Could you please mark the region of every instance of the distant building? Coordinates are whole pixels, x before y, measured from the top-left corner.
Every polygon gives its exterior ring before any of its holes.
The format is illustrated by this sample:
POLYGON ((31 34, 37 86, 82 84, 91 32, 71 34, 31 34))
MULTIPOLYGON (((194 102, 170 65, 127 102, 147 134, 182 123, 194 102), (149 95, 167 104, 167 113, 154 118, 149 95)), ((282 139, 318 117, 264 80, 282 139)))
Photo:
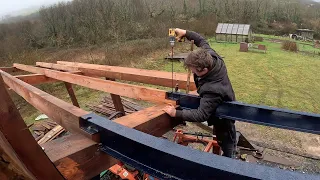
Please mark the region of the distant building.
POLYGON ((235 24, 219 23, 216 30, 216 41, 236 42, 251 42, 253 37, 252 34, 252 30, 250 25, 246 24, 235 24))
POLYGON ((296 32, 296 34, 302 37, 303 39, 304 40, 308 40, 306 39, 313 40, 314 31, 309 29, 297 29, 296 32))

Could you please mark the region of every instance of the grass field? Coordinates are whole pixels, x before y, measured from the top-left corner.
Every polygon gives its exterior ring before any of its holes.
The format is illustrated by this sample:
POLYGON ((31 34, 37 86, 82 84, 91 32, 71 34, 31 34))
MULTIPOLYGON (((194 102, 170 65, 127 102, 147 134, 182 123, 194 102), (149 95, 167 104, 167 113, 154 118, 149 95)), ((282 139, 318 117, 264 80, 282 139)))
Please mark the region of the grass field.
MULTIPOLYGON (((261 42, 260 44, 266 45, 268 50, 266 54, 258 52, 239 52, 239 44, 233 44, 217 43, 210 39, 211 46, 222 56, 223 56, 228 69, 229 75, 235 91, 236 95, 238 101, 254 104, 273 106, 276 107, 309 112, 320 113, 320 56, 309 56, 298 53, 288 52, 281 50, 281 44, 268 42, 261 42)), ((175 62, 174 67, 175 71, 185 72, 185 71, 181 63, 175 62)), ((171 64, 167 63, 162 70, 171 71, 171 64)))
MULTIPOLYGON (((310 56, 298 53, 288 52, 281 50, 281 44, 268 42, 260 42, 268 47, 267 54, 256 52, 239 52, 239 44, 233 44, 217 43, 212 39, 210 39, 211 46, 224 58, 236 95, 238 101, 254 104, 265 105, 302 111, 320 113, 320 80, 320 56, 310 56)), ((150 52, 149 55, 142 57, 140 61, 136 61, 128 66, 133 66, 137 68, 154 69, 167 71, 171 71, 171 63, 162 58, 169 52, 169 48, 150 52)), ((77 86, 75 86, 76 95, 83 109, 87 102, 98 100, 104 93, 77 86)), ((41 85, 40 88, 49 93, 57 97, 70 102, 69 98, 63 83, 41 85)), ((33 119, 40 113, 26 105, 22 100, 18 102, 22 102, 20 110, 28 124, 33 122, 33 119)), ((181 63, 175 61, 174 66, 174 71, 179 72, 186 72, 181 63)), ((189 48, 189 45, 183 44, 177 49, 183 49, 184 51, 189 48)), ((126 66, 131 63, 127 63, 126 66)))
POLYGON ((313 42, 309 42, 299 41, 291 39, 288 37, 277 36, 269 35, 259 34, 254 35, 256 36, 260 36, 264 38, 265 40, 269 40, 274 39, 283 41, 287 40, 295 42, 299 45, 298 46, 299 51, 304 51, 315 54, 316 56, 317 54, 320 59, 320 48, 314 48, 314 44, 313 42))

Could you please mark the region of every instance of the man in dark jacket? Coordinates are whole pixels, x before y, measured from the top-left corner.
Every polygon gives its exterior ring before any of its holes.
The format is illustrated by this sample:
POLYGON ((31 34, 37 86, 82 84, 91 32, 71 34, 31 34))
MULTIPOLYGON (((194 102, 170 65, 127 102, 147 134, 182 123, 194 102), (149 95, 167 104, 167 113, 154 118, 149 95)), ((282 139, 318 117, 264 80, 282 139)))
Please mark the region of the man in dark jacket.
POLYGON ((194 75, 194 80, 197 87, 197 91, 201 99, 199 108, 192 110, 177 110, 172 106, 168 106, 163 110, 171 116, 184 121, 195 122, 202 122, 207 121, 209 125, 214 125, 215 132, 219 144, 223 152, 223 156, 234 158, 236 147, 236 133, 234 121, 225 119, 220 119, 215 117, 215 112, 219 104, 225 101, 235 101, 235 95, 232 86, 227 74, 227 70, 223 60, 210 46, 204 38, 197 33, 177 28, 175 30, 178 41, 185 36, 189 41, 194 40, 195 45, 201 48, 200 50, 193 52, 186 58, 184 65, 191 70, 194 75))

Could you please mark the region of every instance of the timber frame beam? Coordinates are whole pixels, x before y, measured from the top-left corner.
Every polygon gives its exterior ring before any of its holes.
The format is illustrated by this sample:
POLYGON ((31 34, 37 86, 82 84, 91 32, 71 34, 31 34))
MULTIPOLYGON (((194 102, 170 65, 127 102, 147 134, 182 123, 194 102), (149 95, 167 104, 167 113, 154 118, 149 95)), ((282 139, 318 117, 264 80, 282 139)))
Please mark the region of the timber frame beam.
POLYGON ((44 152, 42 150, 34 139, 15 106, 6 90, 2 77, 0 77, 0 101, 1 105, 0 112, 1 119, 0 120, 0 151, 4 152, 10 159, 9 163, 16 167, 14 168, 20 169, 22 175, 27 178, 34 179, 64 179, 60 173, 51 162, 44 152))
MULTIPOLYGON (((173 83, 172 80, 172 72, 167 72, 151 70, 139 69, 123 67, 110 66, 93 64, 58 61, 57 64, 41 62, 37 62, 36 65, 40 67, 48 68, 57 70, 70 71, 79 71, 88 76, 92 76, 105 77, 112 79, 123 80, 142 83, 162 86, 167 87, 172 87, 172 82, 175 87, 177 83, 180 89, 186 89, 187 85, 187 81, 188 75, 183 73, 173 73, 173 83)), ((190 79, 190 90, 197 90, 193 79, 190 79)))
POLYGON ((1 70, 8 73, 17 72, 22 71, 18 69, 13 67, 0 67, 0 71, 1 70))
MULTIPOLYGON (((161 90, 132 85, 96 78, 90 76, 124 80, 120 78, 126 72, 121 72, 119 77, 109 77, 105 73, 114 74, 113 68, 120 72, 121 67, 111 67, 110 71, 99 65, 75 64, 69 62, 59 62, 59 64, 46 67, 58 70, 47 69, 19 64, 14 64, 14 68, 33 73, 39 74, 39 77, 62 81, 66 83, 75 84, 109 93, 158 103, 157 105, 111 121, 107 119, 88 112, 54 97, 38 89, 23 81, 1 70, 0 73, 6 85, 25 99, 32 105, 61 125, 67 130, 73 132, 70 136, 55 140, 44 145, 44 151, 65 179, 90 179, 115 163, 118 159, 154 176, 165 179, 212 179, 222 179, 232 177, 236 179, 281 179, 285 177, 291 179, 319 179, 316 176, 296 173, 242 162, 189 149, 168 141, 153 136, 160 136, 177 125, 177 121, 173 121, 162 109, 169 103, 175 104, 177 101, 167 100, 167 92, 161 90), (95 73, 92 69, 99 71, 103 68, 101 74, 95 73), (195 174, 194 169, 201 173, 195 174), (148 154, 148 156, 141 156, 141 154, 148 154)), ((279 119, 291 114, 298 115, 286 120, 290 123, 301 116, 308 125, 317 125, 313 128, 318 132, 318 115, 285 111, 263 107, 251 106, 232 102, 224 103, 218 107, 216 116, 220 117, 257 123, 266 122, 270 125, 269 119, 279 119), (252 111, 260 114, 263 109, 270 116, 270 111, 283 113, 261 120, 256 114, 252 115, 252 111), (237 113, 238 106, 247 108, 237 113), (250 115, 244 115, 245 110, 250 115)), ((155 83, 165 86, 159 79, 148 81, 149 84, 155 83)), ((17 154, 19 148, 14 147, 7 152, 17 154)), ((136 76, 130 81, 142 82, 136 76)), ((24 159, 21 166, 31 163, 24 159)), ((6 132, 5 127, 0 129, 0 134, 6 132)), ((9 139, 16 136, 12 134, 4 138, 9 139)), ((20 135, 20 141, 24 141, 25 137, 20 135)), ((69 91, 70 95, 75 97, 73 91, 69 91)), ((180 99, 180 105, 184 106, 180 99)), ((276 125, 282 124, 276 121, 276 125)), ((198 99, 200 97, 192 97, 198 99)))
MULTIPOLYGON (((99 140, 99 135, 92 135, 88 134, 80 128, 79 118, 90 113, 73 105, 63 101, 30 85, 56 81, 59 80, 64 81, 54 76, 50 77, 46 76, 47 71, 52 71, 40 68, 36 69, 30 69, 41 74, 13 76, 3 71, 0 71, 1 76, 7 86, 21 96, 28 102, 43 113, 72 133, 71 136, 55 140, 43 145, 44 151, 60 172, 66 179, 90 179, 117 162, 115 159, 104 153, 100 152, 98 144, 99 140)), ((167 132, 177 125, 177 121, 171 121, 171 118, 161 110, 167 105, 164 102, 157 105, 114 120, 119 124, 156 136, 160 136, 167 132)), ((88 77, 65 72, 54 71, 54 75, 74 75, 78 76, 82 78, 88 77)), ((150 92, 154 91, 161 94, 165 91, 156 90, 149 88, 150 92)), ((104 82, 111 82, 113 81, 101 80, 104 82)), ((139 87, 138 85, 133 88, 139 87)), ((163 95, 161 98, 165 98, 163 95)), ((28 71, 27 69, 21 68, 28 71)))
POLYGON ((21 70, 34 73, 42 74, 48 77, 66 82, 86 87, 93 89, 102 91, 139 100, 143 100, 148 101, 160 103, 170 103, 175 104, 175 102, 170 100, 166 100, 166 91, 150 88, 122 83, 95 78, 76 74, 72 74, 67 72, 62 72, 36 67, 20 64, 14 64, 14 67, 21 70))

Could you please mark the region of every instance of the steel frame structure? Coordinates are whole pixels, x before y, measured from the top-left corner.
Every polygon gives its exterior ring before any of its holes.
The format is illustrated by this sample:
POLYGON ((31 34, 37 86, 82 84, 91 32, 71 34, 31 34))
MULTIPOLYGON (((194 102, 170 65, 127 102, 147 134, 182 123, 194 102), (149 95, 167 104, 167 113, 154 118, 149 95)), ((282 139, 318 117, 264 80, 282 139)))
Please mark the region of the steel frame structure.
MULTIPOLYGON (((158 138, 178 124, 162 111, 163 107, 168 103, 179 105, 183 108, 196 108, 200 97, 181 94, 171 94, 161 90, 122 83, 113 80, 122 80, 171 87, 171 73, 138 69, 79 63, 58 61, 57 64, 37 62, 38 67, 16 64, 11 67, 0 68, 0 96, 1 112, 0 131, 0 152, 9 157, 10 161, 20 174, 31 179, 90 179, 97 176, 100 172, 110 167, 120 160, 150 174, 162 179, 266 179, 318 179, 319 176, 297 173, 248 163, 198 151, 158 138), (81 109, 72 88, 72 84, 74 84, 110 93, 114 96, 113 101, 121 112, 121 103, 119 95, 136 99, 150 101, 156 103, 154 107, 147 108, 132 114, 118 118, 112 121, 81 109), (72 133, 71 135, 43 144, 44 152, 36 143, 27 128, 9 96, 6 87, 22 96, 28 102, 43 113, 72 133), (65 102, 33 86, 37 84, 55 82, 64 81, 73 104, 65 102), (22 71, 20 70, 36 74, 18 76, 13 76, 8 73, 22 71), (192 105, 187 105, 183 97, 191 98, 192 105)), ((232 102, 221 105, 216 112, 218 117, 283 128, 318 134, 320 130, 320 116, 316 114, 296 112, 260 106, 232 102)), ((176 73, 173 80, 184 90, 187 86, 187 74, 180 74, 176 73)), ((190 89, 195 90, 195 85, 191 82, 190 89)))

